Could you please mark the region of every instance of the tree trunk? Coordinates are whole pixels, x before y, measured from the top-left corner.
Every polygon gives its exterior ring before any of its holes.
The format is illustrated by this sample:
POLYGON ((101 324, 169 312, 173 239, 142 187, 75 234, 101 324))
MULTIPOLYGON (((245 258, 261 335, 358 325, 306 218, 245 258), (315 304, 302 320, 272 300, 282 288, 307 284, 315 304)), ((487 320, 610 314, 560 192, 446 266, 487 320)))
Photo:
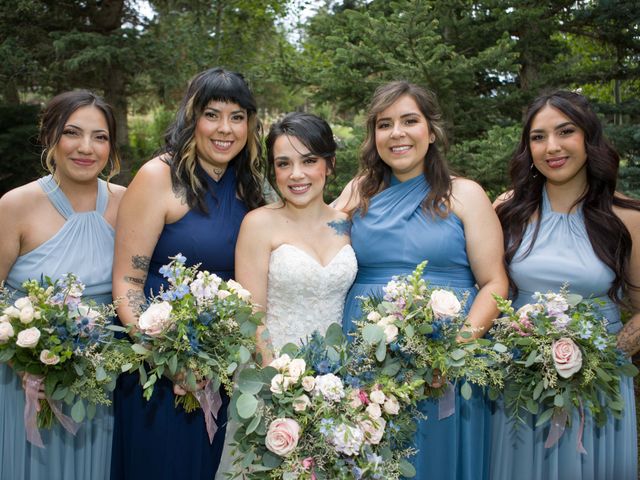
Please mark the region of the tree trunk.
POLYGON ((123 76, 115 73, 109 76, 105 85, 105 100, 113 107, 117 125, 117 131, 116 138, 122 161, 121 166, 121 172, 116 181, 126 186, 132 178, 132 173, 131 169, 133 162, 129 146, 127 114, 128 106, 126 86, 123 76))

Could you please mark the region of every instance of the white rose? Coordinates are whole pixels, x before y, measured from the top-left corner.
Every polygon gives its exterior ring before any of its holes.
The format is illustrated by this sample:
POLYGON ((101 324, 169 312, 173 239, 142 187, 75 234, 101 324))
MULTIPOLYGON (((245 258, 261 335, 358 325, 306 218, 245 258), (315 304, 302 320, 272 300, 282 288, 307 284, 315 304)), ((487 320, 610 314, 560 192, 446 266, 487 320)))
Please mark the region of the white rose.
POLYGON ((219 299, 222 300, 223 300, 231 295, 231 292, 230 292, 226 290, 218 290, 217 294, 216 294, 219 299))
POLYGON ((281 374, 276 374, 271 381, 270 391, 273 393, 282 394, 286 390, 287 390, 290 385, 291 381, 290 377, 287 377, 281 374))
POLYGON ((393 324, 382 325, 378 323, 379 326, 383 327, 385 336, 386 343, 388 344, 392 342, 396 339, 399 332, 398 327, 393 324))
POLYGON ((237 294, 243 301, 248 302, 251 300, 251 293, 247 290, 243 288, 241 288, 236 292, 237 294))
POLYGON ((33 327, 20 331, 17 336, 16 345, 23 348, 34 348, 37 344, 41 336, 41 332, 35 327, 33 327))
POLYGON ((302 378, 302 386, 305 391, 310 392, 314 389, 315 385, 315 378, 312 376, 306 376, 302 378))
POLYGON ((15 307, 21 310, 26 307, 31 307, 33 306, 31 301, 29 297, 21 297, 14 302, 15 307))
POLYGON ((389 395, 383 406, 384 412, 391 415, 396 415, 398 414, 400 409, 400 405, 398 401, 395 396, 391 395, 389 395))
POLYGON ((146 334, 152 336, 157 336, 163 331, 170 322, 172 307, 168 302, 164 301, 163 302, 150 305, 148 309, 140 315, 138 322, 138 328, 146 334))
POLYGON ((375 420, 366 420, 359 423, 360 428, 363 430, 365 438, 365 442, 371 444, 375 445, 379 444, 383 437, 386 425, 386 421, 382 418, 379 418, 375 420))
POLYGON ((388 315, 384 317, 383 317, 378 321, 378 325, 381 326, 385 326, 394 324, 397 319, 397 317, 393 315, 388 315))
POLYGON ((294 359, 289 363, 288 368, 288 372, 294 383, 298 381, 300 377, 304 372, 306 368, 306 362, 302 359, 294 359))
POLYGON ((0 342, 5 342, 14 336, 14 330, 12 325, 8 322, 1 322, 0 325, 0 342))
POLYGON ((237 293, 241 290, 243 289, 242 285, 236 281, 231 279, 226 282, 229 289, 236 292, 237 293))
POLYGON ((383 404, 385 401, 386 397, 383 391, 376 389, 370 393, 369 397, 372 402, 379 404, 383 404))
POLYGON ((16 319, 20 317, 20 310, 13 306, 9 306, 3 310, 3 314, 4 314, 11 318, 16 318, 16 319))
POLYGON ((445 290, 434 290, 431 294, 430 305, 436 318, 454 317, 461 311, 461 304, 452 292, 445 290))
POLYGON ((287 367, 291 361, 291 360, 288 354, 283 354, 276 358, 268 365, 279 371, 284 371, 287 367))
POLYGON ((376 311, 372 311, 367 315, 367 319, 371 322, 375 323, 379 321, 381 319, 381 315, 376 311))
POLYGON ((10 317, 7 315, 3 315, 5 314, 1 315, 0 316, 0 323, 8 322, 10 321, 10 317))
POLYGON ((304 394, 294 399, 292 404, 295 411, 298 412, 306 411, 306 409, 310 406, 311 402, 308 396, 304 394))
POLYGON ((90 320, 94 320, 100 317, 100 313, 96 310, 92 309, 87 305, 83 304, 79 304, 81 305, 78 305, 78 312, 82 317, 86 317, 90 320))
POLYGON ((29 306, 24 306, 20 311, 20 321, 24 324, 28 324, 32 322, 34 318, 34 310, 32 306, 28 305, 29 306))
POLYGON ((370 403, 366 408, 365 410, 370 417, 375 420, 379 419, 381 417, 382 413, 381 409, 379 404, 375 403, 370 403))
POLYGON ((47 350, 46 349, 41 351, 40 356, 39 358, 42 363, 46 365, 54 365, 60 362, 60 357, 47 350))

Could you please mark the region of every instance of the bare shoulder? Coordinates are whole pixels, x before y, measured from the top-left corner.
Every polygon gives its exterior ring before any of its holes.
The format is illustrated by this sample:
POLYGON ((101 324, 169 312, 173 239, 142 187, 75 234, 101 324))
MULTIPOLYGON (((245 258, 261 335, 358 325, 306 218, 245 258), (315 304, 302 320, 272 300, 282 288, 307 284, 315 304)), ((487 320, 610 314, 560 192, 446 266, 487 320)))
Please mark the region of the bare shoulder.
POLYGON ((454 177, 452 180, 452 205, 454 209, 456 205, 464 207, 473 205, 478 202, 488 202, 488 196, 482 187, 476 181, 461 177, 454 177))
POLYGON ((38 185, 37 181, 34 181, 11 190, 3 195, 0 199, 0 212, 5 213, 1 217, 10 216, 22 216, 37 209, 42 204, 48 202, 47 197, 42 188, 38 185))
POLYGON ((253 210, 246 214, 241 225, 243 230, 259 230, 271 227, 280 217, 280 212, 279 208, 274 207, 274 204, 269 204, 253 210))
POLYGON ((335 209, 347 212, 353 211, 358 205, 360 200, 359 193, 359 188, 360 184, 363 180, 363 176, 356 176, 347 183, 340 195, 331 205, 335 209))
MULTIPOLYGON (((632 208, 622 208, 614 205, 613 209, 614 213, 620 218, 627 228, 632 236, 636 235, 640 236, 640 211, 632 208)), ((615 196, 626 199, 630 199, 631 198, 617 192, 615 196)))
POLYGON ((132 187, 136 183, 153 183, 158 182, 161 184, 170 184, 171 180, 170 167, 162 158, 160 155, 144 163, 140 169, 139 169, 131 183, 132 187))
POLYGON ((509 190, 509 191, 504 192, 497 197, 493 203, 494 209, 508 200, 513 196, 513 190, 509 190))

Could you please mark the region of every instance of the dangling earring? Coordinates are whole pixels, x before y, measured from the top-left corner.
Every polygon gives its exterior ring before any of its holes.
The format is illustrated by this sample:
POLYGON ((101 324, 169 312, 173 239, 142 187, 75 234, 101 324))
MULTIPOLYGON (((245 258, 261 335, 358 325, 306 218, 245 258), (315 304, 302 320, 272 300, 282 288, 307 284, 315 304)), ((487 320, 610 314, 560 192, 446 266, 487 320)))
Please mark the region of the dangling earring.
POLYGON ((532 178, 537 178, 538 174, 539 173, 537 169, 532 162, 530 166, 530 173, 532 174, 532 178), (534 174, 534 170, 535 168, 535 172, 534 174))

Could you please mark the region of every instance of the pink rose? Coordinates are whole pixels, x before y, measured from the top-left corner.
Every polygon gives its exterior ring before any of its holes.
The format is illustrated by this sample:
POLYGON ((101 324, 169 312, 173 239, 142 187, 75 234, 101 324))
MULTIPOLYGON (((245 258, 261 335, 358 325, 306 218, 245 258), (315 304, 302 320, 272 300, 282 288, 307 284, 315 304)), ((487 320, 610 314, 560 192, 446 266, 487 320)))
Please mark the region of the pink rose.
POLYGON ((552 343, 552 354, 555 367, 559 375, 564 378, 570 378, 572 375, 580 370, 582 366, 582 354, 580 349, 571 338, 562 338, 552 343))
POLYGON ((279 456, 285 457, 294 451, 298 444, 300 432, 300 426, 295 420, 286 418, 281 418, 273 420, 269 426, 265 440, 265 445, 268 450, 279 456))
POLYGON ((461 309, 461 304, 452 292, 445 290, 434 290, 431 294, 430 305, 436 318, 444 318, 457 316, 461 309))
POLYGON ((158 336, 166 327, 169 323, 172 310, 172 306, 168 302, 164 301, 160 303, 150 305, 148 309, 140 315, 138 325, 141 331, 150 336, 158 336))

